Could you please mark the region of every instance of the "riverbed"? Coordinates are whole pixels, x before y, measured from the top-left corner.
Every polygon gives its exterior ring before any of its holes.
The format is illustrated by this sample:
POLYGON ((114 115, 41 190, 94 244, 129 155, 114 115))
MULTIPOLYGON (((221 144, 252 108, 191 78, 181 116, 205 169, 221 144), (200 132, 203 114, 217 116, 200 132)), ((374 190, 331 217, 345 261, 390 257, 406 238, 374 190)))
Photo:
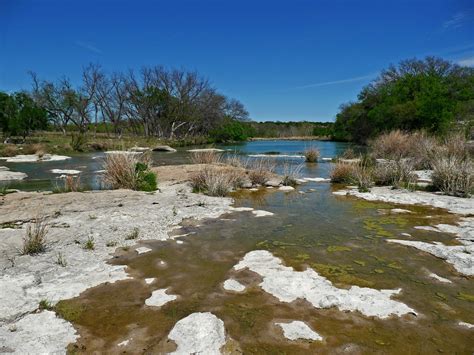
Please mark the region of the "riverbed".
MULTIPOLYGON (((311 179, 291 191, 263 188, 256 191, 239 191, 232 194, 233 208, 221 208, 211 219, 195 219, 190 206, 178 228, 168 230, 169 239, 153 240, 145 237, 110 250, 113 255, 108 264, 126 272, 128 278, 99 284, 73 297, 59 302, 58 313, 73 324, 77 339, 69 345, 68 350, 81 353, 102 352, 150 353, 178 351, 195 342, 189 334, 179 333, 184 339, 172 340, 178 323, 196 314, 205 315, 209 312, 222 321, 223 334, 217 324, 207 330, 207 338, 216 340, 210 345, 228 353, 395 353, 472 353, 474 346, 472 325, 474 321, 474 283, 472 277, 461 273, 445 260, 411 247, 388 242, 395 239, 442 243, 449 246, 460 245, 454 234, 436 230, 435 225, 456 225, 465 217, 435 207, 385 203, 334 193, 345 187, 311 179), (312 333, 300 331, 294 339, 283 331, 281 324, 296 322, 304 322, 312 333), (146 252, 138 253, 136 247, 145 248, 146 252), (234 288, 226 286, 229 279, 234 288)), ((305 164, 300 156, 308 142, 280 141, 263 141, 220 148, 245 157, 266 155, 278 162, 279 170, 285 164, 302 165, 301 177, 328 178, 331 166, 328 159, 316 164, 305 164)), ((190 155, 184 150, 176 153, 154 153, 155 164, 184 163, 190 155)), ((316 142, 323 158, 331 158, 341 153, 347 145, 331 142, 316 142)), ((94 162, 85 163, 72 158, 67 168, 87 166, 92 175, 101 168, 94 162)), ((49 179, 48 168, 30 176, 49 179)), ((36 168, 16 166, 18 171, 36 168)), ((193 201, 199 206, 198 198, 193 194, 193 201)), ((99 159, 80 157, 90 162, 99 159)), ((144 227, 148 234, 154 229, 144 227)), ((202 353, 214 353, 211 348, 202 353)))

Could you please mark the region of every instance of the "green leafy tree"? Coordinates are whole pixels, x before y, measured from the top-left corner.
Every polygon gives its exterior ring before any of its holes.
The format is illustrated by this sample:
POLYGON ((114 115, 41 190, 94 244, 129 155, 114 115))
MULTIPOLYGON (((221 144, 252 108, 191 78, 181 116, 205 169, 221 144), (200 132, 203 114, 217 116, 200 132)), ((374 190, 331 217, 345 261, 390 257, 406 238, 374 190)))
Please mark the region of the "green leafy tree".
POLYGON ((395 129, 410 130, 416 130, 423 129, 435 134, 442 135, 454 126, 462 124, 467 127, 472 126, 472 103, 474 99, 474 68, 461 67, 439 58, 428 57, 424 60, 418 60, 414 59, 402 61, 398 66, 391 66, 382 72, 377 79, 362 89, 358 97, 358 101, 341 106, 340 111, 337 116, 334 128, 334 138, 344 140, 353 140, 359 142, 363 142, 383 132, 395 129))
POLYGON ((10 95, 3 93, 0 94, 0 124, 4 134, 17 135, 26 138, 32 131, 40 129, 46 129, 48 121, 46 111, 37 105, 28 94, 21 92, 10 95))

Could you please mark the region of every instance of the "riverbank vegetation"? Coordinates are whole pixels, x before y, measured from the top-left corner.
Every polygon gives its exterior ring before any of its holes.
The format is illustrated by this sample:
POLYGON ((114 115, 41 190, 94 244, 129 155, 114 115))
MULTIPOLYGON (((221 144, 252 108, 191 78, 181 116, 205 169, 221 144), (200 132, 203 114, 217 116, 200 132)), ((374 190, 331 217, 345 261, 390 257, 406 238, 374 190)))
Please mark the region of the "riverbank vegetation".
POLYGON ((147 191, 151 192, 157 190, 157 178, 155 173, 150 170, 151 160, 147 154, 134 154, 112 153, 106 155, 104 163, 104 182, 112 188, 115 189, 122 188, 134 190, 147 191))
POLYGON ((428 57, 423 60, 412 59, 402 61, 396 66, 392 65, 381 73, 374 81, 362 89, 358 96, 357 101, 342 105, 335 122, 333 136, 336 140, 344 140, 364 143, 382 133, 398 129, 405 131, 424 130, 434 135, 443 136, 454 130, 459 131, 466 135, 470 135, 474 126, 474 68, 464 67, 452 63, 439 58, 428 57))
POLYGON ((336 183, 357 184, 361 191, 367 191, 374 185, 414 189, 422 187, 449 195, 467 197, 474 193, 474 165, 472 147, 463 135, 459 133, 440 138, 436 138, 423 132, 406 133, 396 130, 379 136, 369 142, 369 149, 366 155, 351 159, 339 158, 331 172, 331 181, 336 183), (426 175, 422 184, 418 183, 420 175, 426 175))

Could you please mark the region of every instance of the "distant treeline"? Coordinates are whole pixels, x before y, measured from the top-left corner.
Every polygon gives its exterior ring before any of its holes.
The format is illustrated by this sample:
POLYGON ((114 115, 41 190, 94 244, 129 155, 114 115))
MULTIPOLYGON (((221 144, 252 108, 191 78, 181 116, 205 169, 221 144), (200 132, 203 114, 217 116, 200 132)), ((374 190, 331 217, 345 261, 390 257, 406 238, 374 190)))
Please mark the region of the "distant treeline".
POLYGON ((15 135, 28 136, 33 130, 44 129, 58 130, 65 134, 72 129, 78 134, 85 135, 92 130, 97 130, 100 126, 111 135, 120 136, 124 134, 132 134, 171 140, 222 133, 221 130, 233 132, 238 128, 242 131, 241 122, 248 121, 248 112, 240 102, 222 95, 207 80, 195 72, 178 69, 167 69, 161 66, 146 67, 138 72, 133 71, 114 73, 107 73, 98 65, 91 64, 83 69, 81 83, 75 85, 65 77, 55 81, 41 80, 32 72, 32 90, 13 94, 0 93, 0 128, 4 136, 15 135))
POLYGON ((272 138, 303 137, 313 136, 318 137, 331 137, 333 133, 333 127, 334 123, 330 122, 312 122, 308 121, 288 122, 268 121, 264 122, 252 122, 247 123, 251 129, 251 137, 272 138))
POLYGON ((453 130, 459 130, 467 135, 471 135, 474 124, 474 68, 462 67, 439 58, 428 57, 424 60, 411 59, 400 62, 398 66, 391 66, 380 74, 378 78, 361 90, 356 101, 342 105, 335 121, 333 139, 353 141, 362 143, 384 132, 399 129, 405 131, 423 130, 436 135, 443 135, 453 130))

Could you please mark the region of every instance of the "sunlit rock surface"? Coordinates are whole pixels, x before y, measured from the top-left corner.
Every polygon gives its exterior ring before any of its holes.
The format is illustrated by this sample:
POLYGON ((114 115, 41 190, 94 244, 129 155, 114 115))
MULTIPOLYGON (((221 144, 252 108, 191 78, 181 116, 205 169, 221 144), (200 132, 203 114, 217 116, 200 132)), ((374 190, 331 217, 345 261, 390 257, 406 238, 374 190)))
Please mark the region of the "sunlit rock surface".
POLYGON ((208 355, 221 354, 220 348, 225 345, 225 330, 223 321, 218 318, 213 314, 209 312, 194 313, 178 321, 169 333, 168 338, 174 341, 177 345, 177 350, 171 354, 204 354, 208 355))
POLYGON ((284 302, 290 302, 300 299, 305 299, 317 308, 325 308, 336 307, 342 311, 358 311, 367 316, 375 316, 381 318, 386 318, 392 315, 400 316, 409 313, 417 313, 402 302, 390 299, 402 290, 379 290, 354 286, 348 289, 341 289, 334 287, 330 281, 320 275, 314 270, 309 268, 303 271, 299 272, 290 267, 284 266, 281 260, 265 250, 256 250, 248 253, 233 269, 240 270, 247 268, 263 277, 263 281, 260 285, 262 289, 284 302))
POLYGON ((305 323, 301 321, 293 321, 289 323, 274 323, 281 327, 283 331, 284 336, 288 339, 294 341, 300 339, 319 341, 323 339, 318 333, 314 331, 305 323))

